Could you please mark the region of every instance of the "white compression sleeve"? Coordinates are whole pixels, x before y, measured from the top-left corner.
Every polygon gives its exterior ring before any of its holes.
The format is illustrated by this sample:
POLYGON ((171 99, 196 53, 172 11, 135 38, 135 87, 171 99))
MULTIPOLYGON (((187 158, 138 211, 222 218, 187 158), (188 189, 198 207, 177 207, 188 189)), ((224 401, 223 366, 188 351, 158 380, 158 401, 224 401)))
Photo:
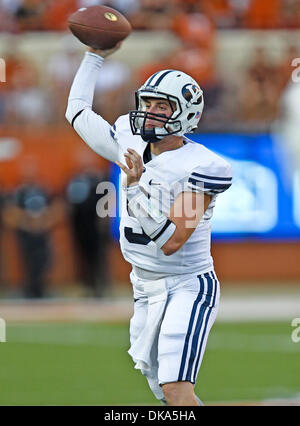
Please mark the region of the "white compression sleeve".
POLYGON ((100 56, 87 51, 84 57, 74 79, 69 96, 66 114, 67 119, 82 139, 97 153, 103 157, 111 161, 116 161, 119 157, 119 145, 112 137, 110 132, 111 128, 110 124, 92 110, 92 106, 96 81, 104 60, 100 56))

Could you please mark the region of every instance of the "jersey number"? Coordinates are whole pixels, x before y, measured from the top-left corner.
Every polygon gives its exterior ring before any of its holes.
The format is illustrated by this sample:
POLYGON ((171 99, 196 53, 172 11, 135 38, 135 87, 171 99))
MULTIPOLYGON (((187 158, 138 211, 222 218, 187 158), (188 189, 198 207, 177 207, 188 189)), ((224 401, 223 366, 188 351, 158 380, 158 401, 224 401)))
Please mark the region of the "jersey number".
POLYGON ((124 234, 127 240, 131 243, 139 244, 143 245, 147 245, 151 240, 149 236, 143 231, 142 230, 142 234, 133 232, 133 229, 129 227, 125 227, 124 230, 124 234))

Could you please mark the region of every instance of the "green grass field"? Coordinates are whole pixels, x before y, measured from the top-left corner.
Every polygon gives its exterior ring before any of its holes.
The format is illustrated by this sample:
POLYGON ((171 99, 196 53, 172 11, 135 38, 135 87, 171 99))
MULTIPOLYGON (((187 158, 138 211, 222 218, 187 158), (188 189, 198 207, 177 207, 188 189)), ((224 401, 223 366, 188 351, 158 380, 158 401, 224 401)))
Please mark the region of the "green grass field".
MULTIPOLYGON (((129 343, 128 336, 128 324, 70 323, 24 323, 7 326, 7 343, 0 344, 0 405, 159 405, 158 401, 153 397, 143 376, 135 369, 127 351, 129 343)), ((196 386, 197 393, 206 404, 272 400, 282 398, 295 398, 300 395, 300 343, 293 343, 291 339, 292 329, 290 323, 216 323, 212 330, 196 386)))

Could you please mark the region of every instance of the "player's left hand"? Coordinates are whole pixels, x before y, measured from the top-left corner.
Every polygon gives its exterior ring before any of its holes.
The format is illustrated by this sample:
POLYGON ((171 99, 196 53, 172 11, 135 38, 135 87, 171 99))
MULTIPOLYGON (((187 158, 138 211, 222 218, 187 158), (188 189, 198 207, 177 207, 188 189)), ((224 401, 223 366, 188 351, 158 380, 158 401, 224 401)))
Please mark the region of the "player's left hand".
POLYGON ((124 153, 125 160, 128 167, 118 161, 116 161, 116 163, 124 172, 127 175, 127 179, 126 186, 132 186, 138 184, 139 181, 143 172, 144 168, 143 162, 141 156, 134 150, 130 148, 128 148, 126 153, 124 153))

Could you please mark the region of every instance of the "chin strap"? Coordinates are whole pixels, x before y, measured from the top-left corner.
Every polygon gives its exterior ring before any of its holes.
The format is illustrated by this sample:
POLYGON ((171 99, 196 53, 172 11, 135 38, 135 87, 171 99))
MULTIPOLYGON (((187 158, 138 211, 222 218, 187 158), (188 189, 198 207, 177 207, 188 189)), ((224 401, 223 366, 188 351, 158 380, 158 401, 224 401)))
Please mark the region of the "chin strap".
POLYGON ((155 132, 154 128, 153 130, 144 130, 146 131, 141 130, 141 136, 142 138, 145 142, 154 143, 159 141, 163 138, 161 137, 157 137, 155 133, 155 132))

